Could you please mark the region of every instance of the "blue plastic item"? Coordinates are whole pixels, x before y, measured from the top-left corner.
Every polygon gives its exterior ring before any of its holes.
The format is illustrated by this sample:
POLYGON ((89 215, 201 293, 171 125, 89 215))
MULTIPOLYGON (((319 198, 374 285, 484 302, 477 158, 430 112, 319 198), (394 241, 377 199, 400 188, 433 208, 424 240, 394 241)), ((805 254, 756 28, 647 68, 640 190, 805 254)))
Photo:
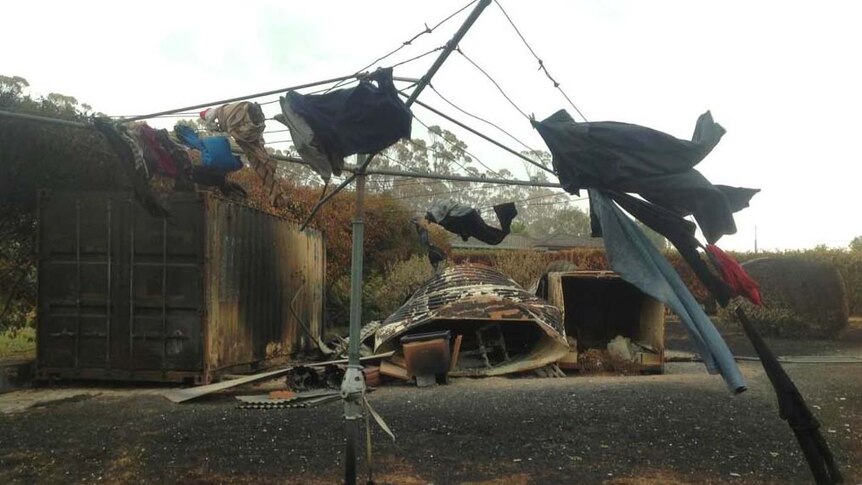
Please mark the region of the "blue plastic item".
POLYGON ((243 165, 239 157, 232 153, 229 140, 226 136, 216 136, 200 138, 194 130, 186 126, 178 125, 174 129, 177 136, 182 143, 201 152, 201 159, 204 167, 212 168, 227 173, 241 169, 243 165))

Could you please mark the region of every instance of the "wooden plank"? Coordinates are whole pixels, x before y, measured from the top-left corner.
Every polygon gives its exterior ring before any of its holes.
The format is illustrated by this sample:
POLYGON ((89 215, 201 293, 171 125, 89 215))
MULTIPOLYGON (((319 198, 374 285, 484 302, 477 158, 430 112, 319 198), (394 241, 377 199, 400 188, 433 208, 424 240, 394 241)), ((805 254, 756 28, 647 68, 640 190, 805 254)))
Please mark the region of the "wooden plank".
MULTIPOLYGON (((168 399, 175 403, 179 403, 195 399, 202 396, 247 384, 264 380, 276 378, 286 374, 297 366, 290 366, 285 368, 251 375, 237 379, 201 386, 186 389, 166 391, 163 395, 168 399)), ((316 367, 325 366, 331 364, 342 364, 347 363, 347 359, 340 359, 331 361, 303 364, 308 367, 316 367)), ((360 360, 363 361, 386 358, 392 356, 395 352, 390 352, 361 358, 360 360)))
POLYGON ((450 372, 456 368, 457 368, 457 364, 460 356, 460 353, 463 336, 464 335, 460 334, 456 336, 453 347, 450 365, 450 372))
POLYGON ((407 381, 412 380, 409 371, 404 367, 398 365, 387 360, 381 362, 380 367, 380 374, 399 379, 407 381))

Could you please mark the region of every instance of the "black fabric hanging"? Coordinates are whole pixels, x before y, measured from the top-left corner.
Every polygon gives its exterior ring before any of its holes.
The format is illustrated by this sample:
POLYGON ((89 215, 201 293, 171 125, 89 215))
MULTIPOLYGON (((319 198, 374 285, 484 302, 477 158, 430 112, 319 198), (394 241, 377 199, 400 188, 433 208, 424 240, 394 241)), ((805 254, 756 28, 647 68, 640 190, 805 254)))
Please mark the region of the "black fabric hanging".
POLYGON ((780 417, 788 422, 795 435, 817 485, 831 485, 843 482, 843 478, 835 462, 831 451, 820 431, 820 424, 810 410, 801 394, 765 342, 752 325, 741 307, 737 307, 735 312, 747 336, 751 342, 774 389, 778 401, 780 417))
POLYGON ((446 260, 446 254, 439 248, 431 244, 427 227, 415 217, 411 222, 415 227, 421 243, 426 250, 428 255, 429 261, 434 269, 437 270, 440 263, 446 260))
POLYGON ((472 237, 491 245, 497 245, 510 233, 512 220, 517 216, 517 210, 513 202, 500 204, 493 207, 501 227, 496 228, 487 224, 477 209, 451 200, 434 201, 426 214, 426 219, 431 222, 439 224, 448 231, 458 235, 465 241, 472 237))
MULTIPOLYGON (((606 195, 633 216, 668 239, 676 248, 720 304, 725 307, 734 291, 711 271, 698 252, 699 243, 694 235, 695 226, 682 217, 693 215, 708 242, 712 245, 723 235, 736 233, 732 214, 748 206, 751 199, 759 190, 712 184, 694 168, 716 145, 726 131, 714 122, 709 112, 699 117, 691 141, 680 140, 655 130, 635 125, 611 122, 577 123, 562 109, 545 120, 533 123, 552 153, 554 166, 564 190, 576 194, 581 187, 603 189, 606 195), (645 201, 631 196, 626 192, 639 194, 645 201)), ((819 430, 819 425, 795 385, 749 321, 740 307, 735 311, 756 351, 778 397, 781 418, 787 421, 796 436, 816 482, 820 485, 840 483, 842 478, 827 444, 819 430)), ((594 203, 603 208, 602 194, 590 190, 591 226, 595 235, 601 232, 594 203)), ((610 244, 627 246, 627 242, 617 236, 610 244)))
POLYGON ((693 215, 709 243, 714 243, 723 235, 737 232, 732 213, 748 205, 749 200, 758 190, 714 185, 694 168, 717 144, 726 131, 714 121, 709 111, 698 118, 692 140, 681 140, 659 131, 633 124, 614 122, 577 122, 563 109, 544 120, 532 123, 546 143, 553 156, 553 165, 563 187, 567 192, 577 194, 581 188, 594 188, 635 193, 656 204, 681 216, 693 215))

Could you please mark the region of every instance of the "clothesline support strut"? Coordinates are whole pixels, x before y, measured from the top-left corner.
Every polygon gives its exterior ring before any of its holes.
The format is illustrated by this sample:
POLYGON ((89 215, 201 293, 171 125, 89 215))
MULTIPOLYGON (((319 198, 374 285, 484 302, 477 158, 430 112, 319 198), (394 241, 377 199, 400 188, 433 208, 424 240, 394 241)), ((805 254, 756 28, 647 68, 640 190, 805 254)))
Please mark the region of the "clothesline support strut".
MULTIPOLYGON (((359 357, 362 294, 364 239, 364 203, 366 170, 376 153, 365 155, 359 155, 357 161, 358 169, 327 197, 320 200, 303 225, 303 229, 326 200, 347 186, 353 179, 357 179, 355 209, 355 216, 352 226, 353 231, 352 248, 350 314, 348 367, 342 383, 342 398, 344 402, 347 443, 345 461, 345 484, 356 485, 356 447, 365 389, 365 384, 359 357)), ((455 49, 486 7, 490 4, 492 0, 480 0, 422 78, 405 103, 408 108, 413 104, 451 53, 455 49)))

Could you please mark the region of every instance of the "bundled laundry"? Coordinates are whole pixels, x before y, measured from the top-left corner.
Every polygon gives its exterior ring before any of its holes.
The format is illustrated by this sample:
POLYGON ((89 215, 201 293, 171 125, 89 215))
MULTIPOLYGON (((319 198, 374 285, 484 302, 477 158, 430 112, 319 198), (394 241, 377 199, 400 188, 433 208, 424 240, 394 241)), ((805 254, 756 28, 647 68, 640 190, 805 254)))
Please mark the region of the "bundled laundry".
POLYGON ((136 198, 153 216, 164 217, 169 215, 169 211, 155 195, 149 185, 149 171, 142 150, 125 125, 119 124, 107 119, 99 118, 94 120, 94 127, 104 135, 112 149, 117 154, 121 166, 126 174, 128 180, 131 185, 136 198))
POLYGON ((392 68, 378 70, 361 80, 356 87, 337 90, 328 93, 304 95, 290 90, 280 101, 282 113, 274 118, 288 127, 295 148, 304 161, 310 165, 324 180, 328 181, 332 174, 340 175, 346 156, 363 153, 376 153, 411 135, 412 114, 407 106, 400 100, 392 78, 392 68))
POLYGON ((262 180, 270 204, 278 205, 282 194, 276 179, 276 164, 266 150, 263 134, 266 127, 264 114, 260 105, 253 102, 243 101, 223 105, 205 110, 200 113, 201 118, 205 120, 207 128, 214 132, 226 132, 231 136, 243 152, 250 165, 262 180))
POLYGON ((496 205, 493 208, 501 227, 496 228, 487 224, 477 209, 457 202, 453 200, 435 200, 426 213, 426 219, 430 222, 439 224, 448 231, 458 235, 465 241, 472 237, 491 245, 498 245, 511 231, 511 224, 518 212, 513 202, 496 205))

